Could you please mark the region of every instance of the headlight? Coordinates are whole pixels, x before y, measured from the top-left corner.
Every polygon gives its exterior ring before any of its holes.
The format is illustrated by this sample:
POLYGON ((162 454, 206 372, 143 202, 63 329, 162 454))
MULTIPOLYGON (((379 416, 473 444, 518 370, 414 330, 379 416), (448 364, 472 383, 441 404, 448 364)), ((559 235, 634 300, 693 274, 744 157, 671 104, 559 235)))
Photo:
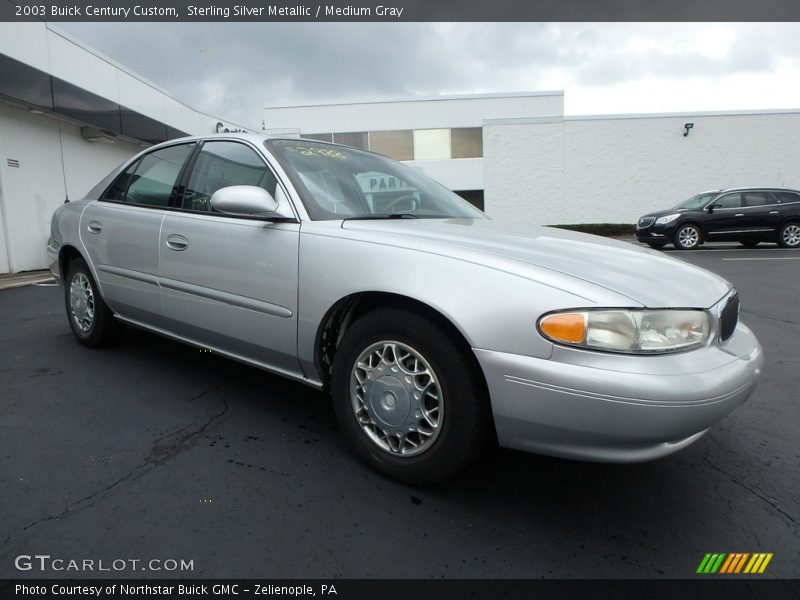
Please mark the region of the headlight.
POLYGON ((656 219, 655 223, 661 225, 667 224, 677 219, 680 215, 680 213, 672 214, 660 217, 656 219))
POLYGON ((538 320, 538 329, 542 335, 553 342, 589 349, 629 353, 648 353, 671 352, 701 346, 709 338, 710 326, 708 314, 701 310, 640 310, 610 309, 606 310, 581 310, 548 314, 538 320))

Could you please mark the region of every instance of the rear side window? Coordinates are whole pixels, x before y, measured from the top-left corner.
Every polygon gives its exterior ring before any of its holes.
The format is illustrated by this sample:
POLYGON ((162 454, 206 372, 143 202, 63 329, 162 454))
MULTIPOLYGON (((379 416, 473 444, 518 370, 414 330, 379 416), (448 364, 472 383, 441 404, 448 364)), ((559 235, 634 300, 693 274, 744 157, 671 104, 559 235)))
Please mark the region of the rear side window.
POLYGON ((779 204, 783 204, 795 202, 800 202, 800 195, 794 193, 788 192, 772 192, 779 204))
POLYGON ((183 197, 182 208, 186 210, 209 212, 217 212, 210 206, 210 198, 220 188, 237 185, 247 185, 260 187, 268 191, 274 198, 278 180, 257 153, 250 147, 241 143, 224 141, 211 141, 204 144, 195 161, 183 197))
POLYGON ((741 194, 737 193, 727 194, 719 198, 713 202, 713 206, 717 208, 739 208, 741 205, 741 194))
POLYGON ((103 197, 106 200, 153 207, 168 207, 178 177, 185 162, 194 148, 195 144, 182 144, 161 149, 146 155, 121 174, 103 197))
POLYGON ((767 193, 761 192, 748 192, 743 194, 746 207, 751 207, 764 206, 772 203, 767 193))

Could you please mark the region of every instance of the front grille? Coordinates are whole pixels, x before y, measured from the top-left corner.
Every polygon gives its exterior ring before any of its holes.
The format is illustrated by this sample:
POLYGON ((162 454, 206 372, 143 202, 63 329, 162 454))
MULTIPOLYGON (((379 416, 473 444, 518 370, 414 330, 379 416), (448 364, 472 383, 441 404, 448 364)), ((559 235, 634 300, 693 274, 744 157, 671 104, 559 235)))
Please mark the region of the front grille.
POLYGON ((654 223, 655 219, 654 217, 644 217, 640 219, 639 220, 637 224, 637 229, 643 229, 648 227, 654 223))
POLYGON ((728 300, 720 315, 720 340, 725 341, 731 337, 736 327, 738 321, 740 305, 738 294, 734 293, 728 300))

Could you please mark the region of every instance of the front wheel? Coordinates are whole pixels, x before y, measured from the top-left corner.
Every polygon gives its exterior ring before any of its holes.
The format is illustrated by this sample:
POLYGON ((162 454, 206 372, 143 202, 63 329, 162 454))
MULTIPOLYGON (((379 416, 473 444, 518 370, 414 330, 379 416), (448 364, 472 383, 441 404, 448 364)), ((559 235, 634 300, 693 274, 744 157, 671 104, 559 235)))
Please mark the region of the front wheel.
POLYGON ((343 434, 352 449, 374 469, 392 478, 411 484, 432 484, 451 477, 463 470, 479 456, 488 441, 491 428, 491 414, 479 366, 466 345, 437 321, 402 308, 387 308, 364 315, 348 329, 334 359, 331 383, 335 412, 343 434))
POLYGON ((109 344, 117 338, 123 327, 114 317, 112 312, 105 303, 99 293, 95 282, 87 265, 82 259, 74 259, 71 264, 65 280, 65 303, 69 323, 74 334, 81 344, 88 347, 96 347, 109 344))
POLYGON ((784 248, 795 248, 800 247, 800 223, 792 222, 784 225, 780 230, 778 236, 778 244, 784 248))
POLYGON ((685 224, 678 228, 674 235, 673 241, 674 245, 677 249, 688 250, 698 247, 702 239, 700 230, 696 225, 690 224, 685 224))

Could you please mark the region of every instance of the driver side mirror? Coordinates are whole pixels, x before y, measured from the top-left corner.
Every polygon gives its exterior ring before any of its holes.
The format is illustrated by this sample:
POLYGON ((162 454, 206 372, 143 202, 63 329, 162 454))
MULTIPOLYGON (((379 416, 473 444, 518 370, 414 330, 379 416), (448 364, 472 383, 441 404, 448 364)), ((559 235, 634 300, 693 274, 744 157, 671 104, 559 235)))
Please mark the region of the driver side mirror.
POLYGON ((713 213, 715 208, 720 208, 721 206, 721 204, 714 204, 706 208, 709 213, 713 213))
POLYGON ((257 186, 238 185, 221 188, 216 191, 210 199, 210 206, 223 213, 240 216, 257 216, 275 212, 278 208, 278 203, 269 192, 257 186))

